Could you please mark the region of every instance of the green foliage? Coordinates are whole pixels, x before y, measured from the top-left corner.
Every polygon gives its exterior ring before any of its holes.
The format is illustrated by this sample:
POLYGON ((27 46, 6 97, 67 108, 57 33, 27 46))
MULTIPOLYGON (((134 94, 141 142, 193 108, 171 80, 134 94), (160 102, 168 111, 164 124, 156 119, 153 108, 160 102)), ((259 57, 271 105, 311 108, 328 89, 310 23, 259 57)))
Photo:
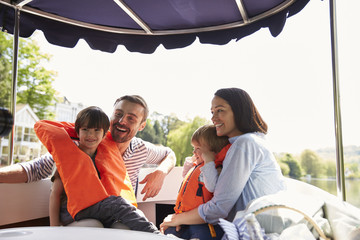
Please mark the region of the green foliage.
POLYGON ((154 112, 147 120, 147 124, 146 126, 142 131, 138 132, 136 136, 143 139, 143 140, 148 141, 154 144, 158 144, 166 146, 167 144, 167 138, 168 134, 171 130, 175 129, 179 126, 181 126, 184 122, 178 119, 175 114, 172 114, 168 116, 165 116, 156 112, 154 112))
POLYGON ((145 128, 141 131, 138 132, 136 136, 146 141, 156 144, 158 144, 158 142, 155 142, 155 138, 156 136, 155 131, 152 124, 150 119, 147 119, 147 122, 145 128))
POLYGON ((282 173, 284 176, 289 176, 290 170, 290 169, 289 165, 283 162, 278 162, 279 165, 282 173))
POLYGON ((157 117, 154 119, 157 119, 160 126, 163 131, 164 137, 165 140, 164 145, 167 145, 167 141, 170 131, 174 130, 178 128, 185 123, 179 119, 178 118, 174 113, 165 116, 156 112, 152 115, 157 117))
POLYGON ((10 37, 5 34, 0 32, 0 90, 1 88, 0 95, 0 107, 5 107, 10 108, 11 88, 11 82, 12 58, 11 60, 12 53, 11 49, 12 47, 12 43, 9 39, 9 38, 10 37))
POLYGON ((205 124, 210 123, 204 118, 196 117, 193 119, 186 122, 182 121, 177 118, 175 114, 172 114, 168 116, 164 116, 156 112, 150 115, 150 117, 147 121, 147 125, 142 131, 138 132, 136 136, 150 142, 154 144, 159 144, 170 147, 174 151, 177 158, 177 166, 182 166, 184 162, 185 157, 192 156, 192 151, 191 138, 194 131, 201 126, 205 124))
MULTIPOLYGON (((47 54, 41 53, 39 47, 35 41, 31 39, 20 39, 19 43, 18 66, 17 89, 17 103, 29 104, 40 119, 50 119, 54 116, 48 111, 48 106, 52 105, 55 100, 55 90, 52 86, 56 72, 47 70, 43 67, 43 63, 50 61, 50 56, 47 54)), ((1 90, 0 95, 0 106, 10 106, 11 96, 12 73, 13 43, 13 37, 0 31, 0 86, 1 90)))
POLYGON ((167 146, 168 146, 173 149, 176 155, 177 161, 176 165, 179 166, 183 166, 185 158, 192 155, 193 147, 192 149, 191 140, 192 135, 196 129, 203 125, 208 123, 208 122, 205 118, 195 117, 192 121, 184 123, 179 127, 170 131, 168 135, 167 146))
POLYGON ((314 152, 310 150, 304 150, 301 154, 300 159, 301 165, 305 172, 305 173, 310 175, 313 177, 318 177, 322 175, 323 171, 321 160, 319 156, 314 152))
POLYGON ((155 122, 153 125, 151 119, 147 119, 147 123, 145 128, 141 131, 138 132, 136 136, 146 141, 150 142, 154 144, 165 145, 166 141, 165 137, 164 136, 164 131, 161 127, 158 120, 155 120, 155 122))
POLYGON ((336 163, 333 161, 327 161, 323 164, 325 165, 325 169, 326 175, 327 177, 331 177, 335 178, 336 176, 336 163))
MULTIPOLYGON (((281 162, 282 162, 288 166, 289 170, 288 176, 295 179, 299 179, 302 175, 302 171, 299 163, 294 158, 291 154, 286 154, 281 158, 281 162)), ((282 173, 285 175, 287 175, 283 173, 285 172, 282 173)))
POLYGON ((360 178, 359 165, 360 164, 354 163, 347 163, 349 164, 345 164, 345 175, 349 178, 360 178))

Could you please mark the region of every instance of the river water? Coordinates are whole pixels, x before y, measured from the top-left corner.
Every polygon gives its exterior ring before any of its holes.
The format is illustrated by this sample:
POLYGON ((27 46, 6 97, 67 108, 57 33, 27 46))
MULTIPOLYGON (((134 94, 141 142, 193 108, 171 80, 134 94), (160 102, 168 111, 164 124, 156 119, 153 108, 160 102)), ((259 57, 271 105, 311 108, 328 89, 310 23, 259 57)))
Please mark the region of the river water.
MULTIPOLYGON (((360 208, 360 179, 346 179, 345 181, 346 197, 346 201, 351 204, 359 208, 360 208)), ((334 179, 316 179, 313 178, 309 179, 302 179, 300 180, 320 188, 334 195, 337 195, 336 180, 334 179)))

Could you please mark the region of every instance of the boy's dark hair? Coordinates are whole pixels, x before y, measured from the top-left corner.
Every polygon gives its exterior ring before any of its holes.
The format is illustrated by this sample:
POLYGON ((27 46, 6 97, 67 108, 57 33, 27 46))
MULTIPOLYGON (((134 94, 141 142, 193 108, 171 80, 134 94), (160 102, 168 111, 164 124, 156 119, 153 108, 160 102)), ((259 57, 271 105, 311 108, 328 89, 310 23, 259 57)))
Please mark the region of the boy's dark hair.
POLYGON ((141 105, 144 109, 144 115, 142 121, 142 122, 146 121, 147 118, 149 113, 149 109, 147 104, 146 102, 141 96, 137 95, 125 95, 115 100, 114 106, 119 102, 123 100, 127 100, 127 101, 141 105))
POLYGON ((217 136, 215 127, 216 126, 208 124, 210 125, 205 125, 200 127, 193 133, 191 141, 195 141, 201 144, 206 144, 212 152, 219 153, 223 147, 224 148, 228 143, 229 145, 228 137, 224 136, 217 136))
POLYGON ((241 89, 237 88, 226 88, 222 89, 218 89, 215 95, 225 100, 230 105, 233 112, 234 116, 235 123, 239 131, 243 133, 256 132, 260 132, 266 134, 268 129, 267 125, 260 115, 251 98, 247 92, 241 89))
POLYGON ((109 129, 110 125, 109 119, 107 115, 105 114, 101 108, 94 106, 90 106, 80 111, 77 115, 77 117, 75 123, 75 129, 77 133, 78 134, 79 134, 79 130, 81 127, 94 128, 102 128, 104 131, 104 135, 106 134, 109 129))

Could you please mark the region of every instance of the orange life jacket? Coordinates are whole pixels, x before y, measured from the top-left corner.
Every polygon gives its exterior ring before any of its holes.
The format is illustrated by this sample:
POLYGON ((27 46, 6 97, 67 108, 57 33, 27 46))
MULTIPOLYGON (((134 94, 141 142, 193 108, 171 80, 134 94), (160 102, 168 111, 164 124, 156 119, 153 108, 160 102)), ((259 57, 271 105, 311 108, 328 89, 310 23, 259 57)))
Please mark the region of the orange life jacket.
POLYGON ((67 207, 69 212, 73 218, 80 211, 104 199, 111 195, 121 196, 137 207, 136 199, 126 168, 121 155, 109 132, 97 148, 97 153, 95 159, 95 164, 100 174, 101 180, 90 157, 76 146, 70 138, 78 138, 74 128, 74 124, 71 123, 42 120, 35 124, 34 129, 38 137, 52 155, 55 162, 66 192, 68 199, 67 207))
MULTIPOLYGON (((182 183, 179 191, 174 209, 176 213, 179 213, 189 211, 208 201, 213 197, 213 193, 209 192, 206 188, 204 182, 200 178, 200 172, 201 174, 200 168, 205 164, 203 162, 191 168, 185 177, 182 183)), ((216 167, 221 167, 224 159, 229 148, 230 148, 231 144, 226 145, 215 157, 215 161, 216 167)))
POLYGON ((185 177, 182 183, 179 191, 174 209, 176 213, 185 212, 191 210, 208 201, 213 197, 213 194, 206 189, 204 183, 199 179, 201 174, 200 168, 204 165, 204 161, 191 169, 189 171, 185 177))
POLYGON ((230 142, 229 144, 228 144, 223 148, 222 148, 220 152, 216 154, 215 160, 214 163, 215 161, 215 166, 216 168, 221 167, 222 167, 222 164, 225 158, 226 154, 228 150, 231 146, 230 142))

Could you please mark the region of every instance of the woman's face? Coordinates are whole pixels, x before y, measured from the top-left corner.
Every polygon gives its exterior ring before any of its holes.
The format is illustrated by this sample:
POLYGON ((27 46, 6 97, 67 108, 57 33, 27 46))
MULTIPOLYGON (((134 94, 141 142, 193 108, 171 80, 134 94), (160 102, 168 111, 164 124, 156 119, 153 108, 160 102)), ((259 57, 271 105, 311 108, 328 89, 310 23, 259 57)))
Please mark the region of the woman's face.
POLYGON ((217 135, 220 136, 234 137, 243 134, 237 128, 235 122, 233 112, 230 105, 227 102, 227 101, 220 97, 216 96, 213 97, 211 108, 212 117, 211 119, 216 128, 217 135))

